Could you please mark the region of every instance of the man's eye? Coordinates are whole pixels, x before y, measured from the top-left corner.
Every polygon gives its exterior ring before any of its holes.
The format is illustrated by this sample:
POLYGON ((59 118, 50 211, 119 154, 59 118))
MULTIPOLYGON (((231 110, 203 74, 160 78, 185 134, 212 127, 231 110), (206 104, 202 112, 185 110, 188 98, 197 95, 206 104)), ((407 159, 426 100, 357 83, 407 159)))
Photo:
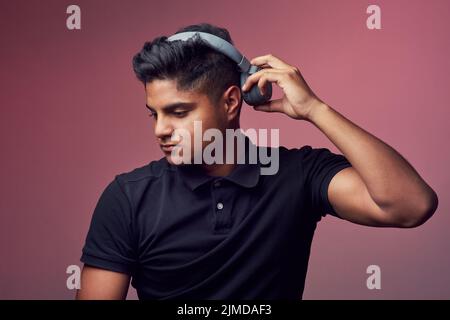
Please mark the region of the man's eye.
POLYGON ((148 114, 149 117, 153 117, 156 118, 157 114, 154 112, 152 112, 148 114))
POLYGON ((187 111, 176 111, 178 112, 173 112, 174 115, 178 117, 182 117, 186 115, 187 113, 187 111))

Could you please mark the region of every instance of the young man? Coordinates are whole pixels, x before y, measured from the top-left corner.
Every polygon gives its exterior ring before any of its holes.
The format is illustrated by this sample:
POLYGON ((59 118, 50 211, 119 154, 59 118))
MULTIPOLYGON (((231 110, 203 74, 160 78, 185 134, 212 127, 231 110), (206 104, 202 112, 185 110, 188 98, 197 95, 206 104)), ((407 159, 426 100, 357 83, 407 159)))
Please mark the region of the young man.
MULTIPOLYGON (((436 194, 405 159, 389 146, 351 122, 318 98, 308 86, 297 68, 272 55, 257 56, 250 63, 263 68, 249 77, 242 89, 236 62, 198 41, 167 41, 167 37, 160 37, 146 44, 133 60, 134 71, 145 87, 148 108, 154 121, 154 133, 165 157, 127 173, 120 174, 106 187, 95 209, 81 259, 84 265, 78 299, 125 299, 131 281, 140 299, 301 299, 303 291, 311 243, 317 222, 328 213, 351 222, 368 226, 409 228, 421 225, 435 212, 438 202, 436 194), (256 84, 264 92, 268 83, 276 83, 284 92, 284 98, 256 106, 255 110, 283 113, 296 120, 308 121, 322 131, 344 155, 334 154, 327 149, 304 146, 299 149, 266 148, 266 153, 279 156, 276 173, 263 175, 262 170, 266 165, 259 160, 250 164, 248 154, 255 146, 245 137, 245 164, 237 161, 238 151, 235 147, 231 163, 190 162, 176 163, 174 149, 184 147, 179 155, 188 156, 188 161, 202 153, 212 142, 203 140, 195 145, 195 123, 201 123, 203 131, 217 130, 225 136, 226 129, 240 129, 239 119, 243 93, 256 84), (180 138, 177 132, 187 133, 180 138)), ((187 26, 177 32, 198 31, 213 34, 233 44, 227 30, 208 24, 187 26)), ((231 153, 230 147, 224 146, 218 152, 231 153)))

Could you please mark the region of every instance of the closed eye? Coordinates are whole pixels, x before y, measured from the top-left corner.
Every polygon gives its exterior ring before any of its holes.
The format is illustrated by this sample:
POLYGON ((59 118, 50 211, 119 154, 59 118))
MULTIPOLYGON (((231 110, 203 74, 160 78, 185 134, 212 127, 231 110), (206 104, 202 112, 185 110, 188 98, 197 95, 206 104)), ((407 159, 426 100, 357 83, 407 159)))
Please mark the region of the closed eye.
POLYGON ((177 117, 183 117, 189 112, 187 111, 177 111, 172 113, 177 117))
MULTIPOLYGON (((170 113, 172 114, 176 117, 181 118, 187 115, 188 111, 174 111, 170 113)), ((157 117, 157 113, 155 112, 151 112, 147 115, 150 117, 158 118, 157 117)))

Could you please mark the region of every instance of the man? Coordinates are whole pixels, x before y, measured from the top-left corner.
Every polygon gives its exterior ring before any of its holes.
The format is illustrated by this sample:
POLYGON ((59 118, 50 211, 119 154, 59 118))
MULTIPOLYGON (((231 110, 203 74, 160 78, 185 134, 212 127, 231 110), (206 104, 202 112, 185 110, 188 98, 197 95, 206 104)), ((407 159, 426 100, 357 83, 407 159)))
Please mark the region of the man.
MULTIPOLYGON (((166 157, 130 172, 117 175, 104 191, 95 209, 81 259, 84 265, 78 299, 125 299, 131 281, 140 299, 298 299, 302 297, 311 243, 317 222, 328 213, 351 222, 368 226, 409 228, 421 225, 436 211, 438 197, 408 162, 392 148, 345 118, 317 97, 308 86, 297 68, 272 55, 257 56, 250 63, 263 68, 249 77, 241 89, 236 64, 227 57, 198 41, 170 42, 164 36, 145 44, 133 60, 134 71, 145 87, 147 107, 154 119, 154 133, 166 157), (194 146, 195 122, 201 122, 203 130, 218 129, 224 136, 226 129, 240 129, 239 117, 242 104, 242 94, 256 84, 263 94, 268 82, 277 84, 284 92, 283 98, 256 106, 255 110, 267 112, 281 112, 294 119, 308 121, 324 133, 344 155, 333 154, 326 148, 314 149, 306 145, 299 149, 265 148, 271 154, 279 154, 279 168, 275 174, 261 175, 263 163, 238 163, 235 152, 231 163, 176 163, 176 147, 184 146, 179 156, 192 149, 189 161, 206 149, 211 142, 204 141, 194 146), (176 133, 181 131, 189 134, 180 140, 176 133)), ((200 24, 183 28, 177 32, 198 31, 213 34, 233 44, 227 30, 208 24, 200 24)), ((245 160, 254 145, 245 137, 245 160)), ((233 149, 224 147, 220 150, 227 154, 233 149)))

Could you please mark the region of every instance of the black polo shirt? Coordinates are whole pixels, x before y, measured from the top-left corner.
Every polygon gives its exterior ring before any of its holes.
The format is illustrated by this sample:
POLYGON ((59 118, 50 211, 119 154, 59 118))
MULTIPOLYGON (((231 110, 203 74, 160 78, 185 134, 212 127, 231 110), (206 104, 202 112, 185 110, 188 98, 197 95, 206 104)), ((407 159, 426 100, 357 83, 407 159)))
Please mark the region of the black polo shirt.
POLYGON ((95 208, 81 258, 85 264, 131 275, 131 285, 136 288, 139 299, 298 299, 302 297, 312 239, 317 222, 328 213, 336 215, 328 200, 327 193, 329 182, 338 171, 351 165, 343 155, 335 154, 324 148, 316 148, 306 145, 299 149, 279 147, 279 171, 274 175, 261 175, 262 162, 238 164, 231 174, 225 177, 214 177, 206 175, 195 165, 173 166, 164 158, 128 172, 116 175, 103 192, 95 208))

